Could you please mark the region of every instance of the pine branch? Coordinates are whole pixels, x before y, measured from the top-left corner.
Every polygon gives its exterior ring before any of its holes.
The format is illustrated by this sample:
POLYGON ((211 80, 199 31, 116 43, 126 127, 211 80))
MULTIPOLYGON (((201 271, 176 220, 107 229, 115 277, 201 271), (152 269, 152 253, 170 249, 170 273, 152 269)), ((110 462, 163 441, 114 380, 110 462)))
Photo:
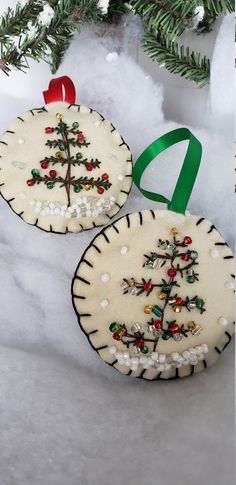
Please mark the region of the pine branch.
POLYGON ((186 79, 195 81, 201 88, 209 82, 210 74, 210 61, 204 56, 202 59, 200 53, 191 52, 188 47, 181 46, 177 43, 160 36, 157 38, 153 35, 149 33, 144 36, 143 43, 144 50, 148 53, 149 57, 163 66, 173 74, 178 74, 185 77, 186 79))

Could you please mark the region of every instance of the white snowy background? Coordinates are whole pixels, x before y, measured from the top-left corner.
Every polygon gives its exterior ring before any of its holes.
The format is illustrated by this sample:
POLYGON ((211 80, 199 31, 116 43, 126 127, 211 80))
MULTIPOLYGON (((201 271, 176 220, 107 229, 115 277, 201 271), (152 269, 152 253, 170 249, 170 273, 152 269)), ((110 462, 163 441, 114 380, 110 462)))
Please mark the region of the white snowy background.
MULTIPOLYGON (((191 378, 168 382, 150 383, 121 376, 103 362, 92 349, 80 330, 71 304, 70 287, 72 277, 81 255, 98 230, 76 235, 59 236, 45 233, 27 225, 11 211, 5 202, 0 200, 0 273, 1 277, 0 312, 0 464, 2 485, 143 485, 202 484, 231 485, 233 477, 233 346, 227 349, 215 366, 191 378)), ((163 109, 167 88, 158 82, 158 73, 154 80, 142 69, 128 53, 139 28, 136 22, 127 20, 126 29, 120 28, 105 35, 102 28, 85 29, 73 42, 58 73, 72 76, 77 88, 77 101, 96 109, 113 122, 130 146, 135 160, 142 150, 161 134, 182 124, 181 115, 178 122, 166 121, 163 109), (107 63, 106 55, 114 51, 120 54, 115 62, 107 63)), ((220 27, 213 55, 212 77, 210 92, 204 90, 201 114, 197 106, 197 121, 192 123, 193 132, 202 141, 204 153, 202 165, 189 207, 191 212, 211 219, 229 243, 233 246, 233 107, 234 103, 233 82, 233 67, 229 61, 233 55, 233 17, 227 16, 220 27)), ((10 120, 30 108, 42 105, 42 90, 47 87, 51 75, 47 65, 33 63, 28 75, 13 72, 9 79, 0 75, 0 133, 5 131, 10 120)), ((174 185, 186 147, 179 146, 151 165, 144 177, 144 184, 151 189, 170 195, 174 185)), ((145 199, 133 187, 129 200, 119 215, 144 208, 157 207, 145 199)))

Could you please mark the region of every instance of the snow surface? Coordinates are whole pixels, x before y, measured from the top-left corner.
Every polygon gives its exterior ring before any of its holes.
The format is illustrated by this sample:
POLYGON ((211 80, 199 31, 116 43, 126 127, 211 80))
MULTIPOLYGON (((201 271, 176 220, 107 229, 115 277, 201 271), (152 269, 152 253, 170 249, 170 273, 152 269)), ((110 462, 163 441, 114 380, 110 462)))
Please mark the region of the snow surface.
MULTIPOLYGON (((214 367, 189 379, 151 384, 121 376, 105 364, 91 348, 80 330, 71 304, 70 289, 71 279, 81 255, 98 230, 76 235, 59 236, 45 233, 27 225, 10 210, 5 202, 0 200, 0 261, 1 283, 0 302, 1 308, 0 373, 1 401, 0 405, 1 443, 0 464, 2 485, 118 485, 143 485, 202 484, 207 479, 210 485, 231 485, 233 475, 233 347, 229 348, 214 367)), ((85 29, 81 35, 75 38, 58 74, 67 74, 74 79, 77 89, 77 100, 101 112, 116 125, 132 149, 134 160, 147 145, 160 135, 179 125, 164 120, 162 108, 163 93, 162 86, 152 81, 121 48, 127 40, 120 31, 115 36, 113 26, 110 35, 102 35, 103 29, 85 29), (107 53, 114 51, 119 53, 118 59, 110 64, 106 60, 107 53)), ((202 126, 193 131, 203 143, 204 155, 202 166, 189 207, 191 212, 207 217, 219 228, 226 240, 233 244, 233 180, 232 173, 233 157, 232 130, 227 128, 232 116, 230 109, 214 123, 219 104, 215 97, 225 96, 226 85, 216 77, 211 88, 211 108, 202 126)), ((0 80, 0 132, 4 131, 11 119, 28 109, 42 105, 41 91, 46 88, 51 76, 47 65, 34 63, 27 76, 15 71, 9 79, 2 76, 0 80)), ((178 146, 163 157, 161 162, 154 162, 143 178, 143 184, 150 189, 170 195, 184 154, 184 146, 178 146)), ((231 32, 221 28, 214 56, 214 72, 225 69, 230 55, 221 55, 228 45, 231 32)), ((128 202, 118 216, 140 209, 156 207, 154 203, 146 200, 133 188, 128 202)))

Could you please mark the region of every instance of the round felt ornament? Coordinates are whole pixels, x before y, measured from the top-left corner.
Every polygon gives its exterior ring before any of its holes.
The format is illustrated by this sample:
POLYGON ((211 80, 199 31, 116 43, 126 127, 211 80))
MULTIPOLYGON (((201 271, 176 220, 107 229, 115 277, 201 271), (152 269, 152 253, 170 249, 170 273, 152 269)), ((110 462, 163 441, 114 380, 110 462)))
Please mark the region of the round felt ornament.
POLYGON ((132 157, 128 146, 113 125, 97 112, 89 108, 75 104, 75 89, 71 80, 66 76, 51 80, 48 91, 44 92, 45 107, 31 110, 15 120, 0 140, 0 186, 1 194, 13 210, 26 222, 46 231, 59 233, 78 232, 106 224, 120 209, 126 201, 132 184, 132 157))
POLYGON ((123 374, 151 380, 170 379, 177 377, 184 377, 203 370, 215 362, 230 341, 234 330, 233 316, 234 264, 232 252, 213 224, 203 217, 191 215, 185 211, 201 159, 201 145, 187 129, 179 129, 165 135, 159 139, 141 155, 134 168, 134 180, 139 189, 147 195, 140 185, 141 176, 145 168, 157 154, 178 141, 189 139, 189 146, 181 172, 171 201, 158 194, 148 193, 149 198, 167 202, 168 210, 148 210, 127 215, 101 231, 95 238, 85 252, 77 268, 72 285, 73 304, 82 329, 87 336, 90 343, 103 360, 123 374))

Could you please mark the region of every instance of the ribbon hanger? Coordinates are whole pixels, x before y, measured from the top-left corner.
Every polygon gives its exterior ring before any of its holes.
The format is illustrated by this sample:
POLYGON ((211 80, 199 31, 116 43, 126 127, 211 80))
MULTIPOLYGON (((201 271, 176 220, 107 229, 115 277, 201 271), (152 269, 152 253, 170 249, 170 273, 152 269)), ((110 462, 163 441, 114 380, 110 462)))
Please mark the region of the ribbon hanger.
POLYGON ((133 170, 133 179, 135 184, 141 193, 148 199, 167 204, 167 208, 172 211, 184 214, 186 210, 194 185, 200 165, 202 156, 202 146, 198 139, 186 128, 179 128, 168 133, 160 137, 147 147, 137 160, 133 170), (160 194, 143 189, 140 184, 143 173, 151 162, 162 152, 171 146, 184 140, 189 140, 187 151, 184 160, 175 188, 171 200, 160 194))

